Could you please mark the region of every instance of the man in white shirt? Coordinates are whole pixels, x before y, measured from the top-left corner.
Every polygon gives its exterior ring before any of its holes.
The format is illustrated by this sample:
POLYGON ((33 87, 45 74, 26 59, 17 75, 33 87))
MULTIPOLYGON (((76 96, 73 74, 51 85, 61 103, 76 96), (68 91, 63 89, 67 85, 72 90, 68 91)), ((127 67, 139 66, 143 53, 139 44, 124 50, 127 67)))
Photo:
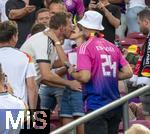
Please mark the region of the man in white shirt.
POLYGON ((34 78, 36 76, 36 72, 34 66, 34 65, 32 62, 32 58, 28 55, 12 47, 16 46, 15 45, 17 40, 17 30, 15 25, 10 22, 2 22, 4 23, 0 23, 0 61, 3 67, 4 72, 5 72, 8 77, 8 81, 12 87, 14 91, 14 95, 20 98, 28 104, 30 109, 35 109, 37 104, 37 86, 35 81, 34 78))
MULTIPOLYGON (((74 90, 80 90, 81 86, 81 84, 75 80, 71 81, 69 80, 65 80, 60 77, 51 71, 53 65, 54 66, 55 65, 54 62, 56 58, 56 57, 58 53, 59 59, 64 59, 67 57, 63 57, 59 52, 63 51, 61 45, 63 43, 55 39, 60 39, 62 41, 70 36, 72 32, 71 20, 67 14, 65 13, 56 13, 53 17, 52 15, 49 25, 50 29, 48 31, 53 38, 50 39, 44 32, 41 32, 36 34, 31 37, 25 42, 21 48, 21 50, 31 55, 35 64, 38 75, 37 80, 38 81, 41 83, 46 85, 52 88, 58 87, 62 87, 63 89, 66 85, 67 86, 74 90), (55 34, 58 37, 56 38, 55 38, 55 34)), ((43 97, 42 99, 41 97, 41 107, 44 108, 53 110, 53 104, 49 104, 47 103, 52 103, 45 99, 45 102, 43 97)), ((44 93, 40 93, 40 97, 46 94, 48 94, 46 92, 44 93)), ((46 89, 47 91, 49 90, 51 89, 46 89)), ((63 64, 59 65, 62 66, 63 64)))
POLYGON ((6 79, 4 74, 2 70, 1 63, 0 65, 0 132, 1 134, 5 133, 5 134, 9 133, 13 134, 17 134, 19 133, 21 128, 19 126, 17 129, 13 129, 12 126, 13 125, 10 125, 10 129, 6 129, 6 116, 7 118, 6 113, 7 111, 11 112, 11 115, 12 113, 14 120, 17 116, 18 118, 18 112, 22 110, 25 110, 27 108, 24 102, 18 98, 8 93, 7 90, 6 79))

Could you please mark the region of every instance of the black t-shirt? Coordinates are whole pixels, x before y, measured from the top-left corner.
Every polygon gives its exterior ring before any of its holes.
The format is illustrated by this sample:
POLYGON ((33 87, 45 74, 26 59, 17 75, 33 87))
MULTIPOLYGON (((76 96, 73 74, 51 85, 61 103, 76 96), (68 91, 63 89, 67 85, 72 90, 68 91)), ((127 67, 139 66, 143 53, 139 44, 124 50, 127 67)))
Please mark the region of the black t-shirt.
MULTIPOLYGON (((103 15, 103 19, 102 23, 105 29, 103 29, 105 30, 101 32, 104 34, 104 38, 109 41, 113 43, 114 43, 115 37, 115 27, 111 25, 107 18, 104 14, 103 12, 98 9, 94 9, 103 15)), ((115 5, 111 4, 108 5, 104 7, 107 8, 112 14, 114 16, 120 20, 121 14, 119 7, 115 5)))
POLYGON ((44 0, 30 0, 29 3, 29 5, 35 5, 37 8, 37 10, 41 8, 42 8, 46 7, 44 5, 44 0))
POLYGON ((88 9, 88 8, 90 1, 91 0, 83 0, 85 8, 88 9))
MULTIPOLYGON (((35 12, 37 11, 33 11, 33 12, 27 15, 26 15, 20 19, 17 19, 15 20, 18 26, 18 41, 16 47, 19 48, 20 48, 22 44, 23 44, 26 39, 27 36, 30 32, 30 30, 35 20, 35 12)), ((8 18, 9 16, 9 12, 13 9, 20 9, 25 7, 25 5, 24 1, 20 0, 8 0, 6 4, 6 14, 8 18)))

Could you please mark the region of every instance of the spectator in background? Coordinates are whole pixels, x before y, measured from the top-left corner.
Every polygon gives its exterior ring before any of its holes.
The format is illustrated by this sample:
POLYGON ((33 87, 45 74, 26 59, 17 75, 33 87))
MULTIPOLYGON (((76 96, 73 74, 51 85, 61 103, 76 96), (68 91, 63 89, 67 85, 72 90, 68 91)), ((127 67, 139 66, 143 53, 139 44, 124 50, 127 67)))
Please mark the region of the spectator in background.
POLYGON ((147 7, 150 7, 150 0, 145 0, 145 3, 147 7))
POLYGON ((29 33, 26 39, 30 38, 31 36, 32 35, 38 32, 40 32, 46 29, 48 26, 50 18, 50 14, 48 9, 46 8, 42 8, 38 10, 35 15, 35 25, 34 23, 30 30, 31 31, 30 35, 29 33))
MULTIPOLYGON (((104 29, 102 22, 103 16, 99 13, 95 11, 87 11, 82 19, 77 23, 82 26, 82 30, 85 37, 88 40, 80 46, 77 52, 77 71, 76 73, 72 67, 69 70, 70 75, 76 79, 84 84, 83 89, 85 93, 87 113, 91 112, 106 105, 121 97, 118 90, 118 79, 122 80, 132 77, 132 71, 128 63, 123 56, 118 48, 111 43, 106 40, 100 35, 95 33, 104 29)), ((121 120, 122 110, 120 106, 96 118, 85 123, 85 134, 118 134, 118 127, 121 120)))
POLYGON ((90 1, 91 0, 83 0, 84 2, 85 9, 88 10, 89 5, 90 1))
MULTIPOLYGON (((134 70, 134 74, 130 81, 132 81, 134 85, 138 85, 142 86, 146 85, 150 85, 150 54, 150 11, 149 9, 145 9, 138 13, 138 22, 140 27, 140 31, 144 34, 147 35, 147 39, 144 45, 140 54, 139 60, 138 60, 134 70)), ((146 115, 150 115, 150 92, 148 92, 141 96, 141 100, 143 105, 144 112, 146 115)))
POLYGON ((104 34, 104 38, 109 41, 113 43, 114 43, 115 37, 115 29, 119 27, 120 23, 120 19, 121 15, 119 7, 118 7, 114 5, 110 4, 108 0, 100 0, 94 1, 96 0, 91 0, 90 4, 89 5, 89 9, 91 9, 97 11, 103 15, 103 19, 102 23, 105 29, 101 32, 104 34))
POLYGON ((64 3, 69 13, 70 12, 74 15, 72 16, 76 15, 77 16, 77 20, 78 19, 82 18, 83 15, 85 10, 83 0, 63 0, 64 3))
POLYGON ((7 1, 8 0, 1 0, 0 3, 0 22, 7 21, 8 19, 5 12, 5 5, 7 1))
POLYGON ((67 10, 63 2, 62 2, 58 0, 54 1, 51 1, 49 4, 48 8, 50 13, 50 17, 51 17, 56 13, 63 12, 67 12, 67 10))
POLYGON ((2 67, 0 63, 0 133, 3 134, 9 134, 9 133, 13 134, 17 134, 19 133, 21 128, 19 126, 17 129, 13 129, 12 126, 13 125, 10 125, 10 129, 6 129, 6 111, 10 110, 12 114, 14 119, 16 119, 18 116, 18 112, 22 110, 24 111, 26 108, 27 110, 27 108, 24 102, 20 99, 10 94, 5 90, 8 90, 4 88, 6 88, 6 78, 2 70, 2 67))
POLYGON ((18 40, 16 46, 18 48, 20 48, 26 39, 27 36, 30 32, 30 30, 33 24, 34 24, 35 18, 36 6, 32 5, 30 5, 29 0, 8 0, 6 4, 6 14, 9 19, 16 21, 16 22, 18 26, 18 40))
POLYGON ((116 5, 120 7, 121 15, 121 22, 120 26, 116 29, 116 35, 117 35, 121 38, 119 39, 124 39, 125 37, 125 33, 127 28, 126 23, 126 5, 125 1, 127 0, 109 0, 109 2, 116 5))
POLYGON ((127 10, 126 17, 127 23, 128 33, 136 32, 140 32, 139 23, 138 25, 137 18, 137 14, 141 11, 146 7, 145 2, 145 0, 128 0, 127 5, 127 10))
POLYGON ((47 9, 48 8, 52 1, 53 0, 44 0, 44 5, 47 9))
MULTIPOLYGON (((44 0, 29 0, 29 4, 29 5, 33 5, 36 6, 36 10, 38 10, 45 7, 44 4, 44 0)), ((27 1, 28 1, 28 0, 24 0, 27 1)))
POLYGON ((45 8, 42 8, 38 10, 35 15, 35 22, 36 24, 40 23, 43 24, 48 27, 49 23, 50 17, 49 9, 45 8))
POLYGON ((35 81, 34 78, 36 75, 34 65, 30 56, 12 47, 15 47, 17 40, 17 30, 16 25, 9 21, 7 22, 0 23, 0 61, 3 67, 4 72, 5 72, 8 77, 8 84, 9 82, 12 87, 14 92, 14 95, 20 98, 25 102, 28 104, 30 109, 36 109, 37 101, 37 86, 35 81))

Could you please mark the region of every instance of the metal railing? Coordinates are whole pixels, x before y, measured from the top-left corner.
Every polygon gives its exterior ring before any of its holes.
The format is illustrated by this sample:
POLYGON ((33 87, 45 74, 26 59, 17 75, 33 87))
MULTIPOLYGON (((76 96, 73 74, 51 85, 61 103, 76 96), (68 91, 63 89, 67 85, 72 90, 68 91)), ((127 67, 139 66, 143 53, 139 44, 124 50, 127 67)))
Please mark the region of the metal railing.
POLYGON ((73 121, 70 123, 66 125, 61 127, 62 128, 59 128, 49 134, 62 134, 68 131, 69 131, 77 126, 90 120, 96 117, 109 111, 125 103, 129 100, 135 97, 139 96, 144 93, 148 91, 149 89, 150 91, 150 86, 146 85, 148 86, 145 86, 129 94, 124 96, 125 97, 122 97, 115 101, 105 106, 90 113, 74 121, 73 121))

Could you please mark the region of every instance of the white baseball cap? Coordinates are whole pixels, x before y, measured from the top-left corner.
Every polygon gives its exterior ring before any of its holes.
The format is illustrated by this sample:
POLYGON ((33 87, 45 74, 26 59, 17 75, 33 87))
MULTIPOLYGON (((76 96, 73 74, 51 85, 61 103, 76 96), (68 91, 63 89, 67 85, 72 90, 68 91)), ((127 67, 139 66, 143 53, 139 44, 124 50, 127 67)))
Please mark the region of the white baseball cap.
POLYGON ((79 21, 78 20, 78 24, 82 25, 84 27, 90 29, 99 30, 101 30, 99 31, 104 30, 104 28, 102 24, 102 22, 103 16, 99 13, 96 11, 88 10, 90 11, 86 11, 84 14, 83 18, 79 21))

